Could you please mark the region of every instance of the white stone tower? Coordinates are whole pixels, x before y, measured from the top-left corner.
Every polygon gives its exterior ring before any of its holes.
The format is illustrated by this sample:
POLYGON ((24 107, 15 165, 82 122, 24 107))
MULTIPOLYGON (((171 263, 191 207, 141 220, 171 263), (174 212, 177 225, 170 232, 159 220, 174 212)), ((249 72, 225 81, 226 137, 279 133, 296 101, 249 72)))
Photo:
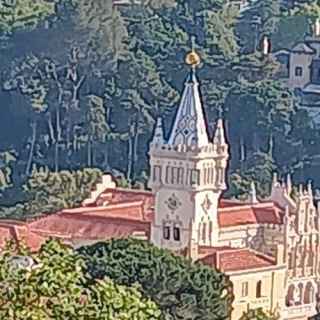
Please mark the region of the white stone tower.
POLYGON ((196 75, 196 67, 200 61, 199 57, 194 51, 188 54, 186 61, 191 69, 186 81, 181 101, 168 140, 165 139, 161 120, 158 119, 153 138, 150 144, 150 163, 151 171, 149 185, 155 195, 155 217, 151 232, 151 240, 155 245, 176 251, 188 248, 194 248, 200 245, 216 245, 218 241, 218 223, 217 210, 219 197, 226 188, 225 178, 227 164, 229 156, 222 120, 218 120, 213 139, 209 138, 199 91, 199 86, 196 75))

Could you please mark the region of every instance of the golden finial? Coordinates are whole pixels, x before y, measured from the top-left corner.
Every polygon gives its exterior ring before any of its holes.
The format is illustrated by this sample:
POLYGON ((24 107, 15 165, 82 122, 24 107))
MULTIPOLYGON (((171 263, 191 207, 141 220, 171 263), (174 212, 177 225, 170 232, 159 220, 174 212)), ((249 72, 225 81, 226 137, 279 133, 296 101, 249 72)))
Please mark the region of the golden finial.
POLYGON ((200 64, 201 60, 201 59, 197 52, 196 54, 195 47, 195 37, 193 36, 191 40, 192 42, 192 51, 188 53, 185 60, 187 64, 191 66, 191 67, 195 67, 200 64))

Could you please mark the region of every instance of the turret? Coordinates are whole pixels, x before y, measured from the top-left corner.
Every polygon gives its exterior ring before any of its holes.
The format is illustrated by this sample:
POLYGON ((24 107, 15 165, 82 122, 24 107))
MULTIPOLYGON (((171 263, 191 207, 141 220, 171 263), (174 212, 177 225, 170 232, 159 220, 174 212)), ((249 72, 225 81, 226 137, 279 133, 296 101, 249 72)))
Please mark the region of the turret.
POLYGON ((181 100, 176 112, 172 127, 165 144, 162 125, 159 119, 149 149, 151 171, 149 186, 155 194, 155 217, 151 232, 151 239, 154 244, 174 250, 182 250, 192 245, 193 249, 200 245, 210 245, 217 244, 218 230, 218 222, 217 211, 219 198, 226 187, 225 181, 226 171, 229 155, 222 119, 218 120, 213 141, 209 139, 196 69, 200 62, 200 56, 194 50, 187 55, 186 62, 191 67, 185 82, 181 100))
POLYGON ((254 181, 251 182, 250 198, 250 202, 251 204, 255 204, 258 203, 257 197, 256 188, 254 181))
POLYGON ((156 124, 156 126, 154 132, 153 138, 151 144, 156 145, 161 145, 165 143, 164 136, 162 121, 162 118, 160 117, 158 117, 156 124))

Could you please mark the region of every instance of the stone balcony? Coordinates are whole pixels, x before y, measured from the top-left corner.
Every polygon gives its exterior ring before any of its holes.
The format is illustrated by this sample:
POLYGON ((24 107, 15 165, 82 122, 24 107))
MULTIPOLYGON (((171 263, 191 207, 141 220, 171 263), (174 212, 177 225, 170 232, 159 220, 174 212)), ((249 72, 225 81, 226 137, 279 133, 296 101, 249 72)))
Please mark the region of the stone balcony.
POLYGON ((308 304, 306 305, 299 305, 288 307, 285 308, 283 312, 283 319, 290 319, 301 318, 305 317, 306 319, 316 314, 315 304, 308 304))
POLYGON ((270 304, 270 298, 266 297, 260 297, 262 298, 257 298, 251 301, 250 302, 250 307, 251 309, 264 308, 269 308, 270 304))
POLYGON ((235 302, 235 304, 244 304, 248 305, 249 308, 252 309, 262 308, 266 310, 269 310, 271 301, 271 299, 267 297, 264 297, 251 299, 247 297, 245 298, 244 298, 235 302))

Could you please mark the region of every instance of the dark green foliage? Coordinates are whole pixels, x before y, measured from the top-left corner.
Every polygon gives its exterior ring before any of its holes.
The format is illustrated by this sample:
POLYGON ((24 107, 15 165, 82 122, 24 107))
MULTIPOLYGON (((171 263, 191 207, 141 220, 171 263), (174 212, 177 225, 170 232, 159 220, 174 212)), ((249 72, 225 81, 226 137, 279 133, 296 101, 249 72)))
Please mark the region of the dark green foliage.
POLYGON ((87 319, 108 320, 126 320, 130 319, 153 320, 160 319, 161 314, 157 306, 149 298, 143 298, 138 286, 126 287, 117 285, 109 279, 97 280, 88 278, 84 271, 84 261, 71 249, 55 241, 47 241, 37 253, 32 253, 23 248, 10 247, 3 251, 0 258, 0 279, 1 283, 0 292, 0 319, 17 320, 26 320, 39 319, 46 320, 55 319, 59 320, 70 319, 83 320, 87 319))
POLYGON ((89 197, 92 190, 101 179, 102 173, 99 169, 86 169, 74 171, 62 171, 57 173, 49 171, 47 168, 34 169, 32 174, 23 186, 23 191, 26 198, 25 202, 9 208, 3 207, 0 211, 0 216, 5 217, 11 216, 12 217, 25 218, 46 213, 54 213, 62 209, 71 208, 80 206, 82 202, 89 197))
POLYGON ((14 151, 9 151, 5 152, 1 152, 0 155, 0 196, 5 189, 9 188, 12 184, 12 168, 13 164, 16 160, 16 155, 14 151))
POLYGON ((256 186, 257 192, 260 197, 268 197, 270 194, 271 183, 275 169, 276 168, 273 160, 268 153, 256 152, 258 153, 253 154, 251 158, 246 161, 245 166, 242 170, 237 170, 231 173, 229 177, 229 189, 227 194, 231 197, 242 199, 248 199, 251 188, 252 181, 256 186))
POLYGON ((259 309, 250 310, 242 315, 239 320, 275 320, 279 319, 279 316, 276 314, 271 313, 267 313, 261 308, 257 308, 259 309))
MULTIPOLYGON (((54 22, 49 29, 39 27, 28 32, 14 34, 6 50, 0 52, 4 62, 2 67, 3 75, 1 98, 3 105, 0 130, 4 137, 1 141, 2 150, 16 149, 19 157, 11 166, 15 177, 10 196, 1 198, 3 203, 9 204, 9 198, 16 202, 19 198, 17 190, 25 183, 32 172, 33 165, 47 167, 56 172, 63 170, 76 170, 86 167, 98 167, 103 171, 110 171, 114 168, 124 177, 129 185, 145 182, 148 171, 147 147, 151 137, 156 117, 160 115, 164 118, 166 133, 170 127, 188 69, 184 63, 185 54, 190 51, 193 35, 195 47, 203 61, 198 70, 210 133, 218 116, 223 116, 227 122, 228 140, 231 146, 231 160, 229 171, 236 181, 245 176, 240 184, 247 185, 248 175, 246 171, 257 153, 269 154, 275 169, 281 172, 291 172, 295 181, 303 180, 312 175, 317 185, 317 144, 305 138, 305 131, 318 137, 318 129, 312 126, 310 115, 303 115, 303 124, 295 114, 301 113, 300 105, 294 100, 294 95, 280 82, 274 80, 278 66, 272 58, 262 57, 260 42, 262 35, 267 34, 272 38, 272 48, 281 48, 282 44, 290 45, 295 41, 301 39, 306 27, 306 18, 290 16, 286 7, 279 12, 278 0, 260 1, 243 15, 223 1, 206 0, 201 2, 176 0, 148 1, 144 5, 112 6, 112 0, 78 0, 57 2, 54 22), (260 19, 260 23, 253 24, 256 15, 260 19), (303 157, 297 153, 297 149, 305 151, 303 157), (18 130, 11 131, 11 125, 18 130)), ((266 187, 258 188, 258 193, 264 196, 266 187)), ((255 182, 261 180, 254 175, 255 182)))
POLYGON ((47 18, 55 14, 55 3, 42 0, 16 0, 12 1, 2 1, 0 4, 0 30, 1 34, 11 35, 14 31, 29 28, 34 28, 41 22, 47 18))
POLYGON ((165 250, 157 248, 147 242, 131 239, 126 240, 114 240, 79 249, 80 253, 86 261, 89 274, 94 278, 102 279, 109 276, 115 283, 123 285, 130 285, 137 282, 141 285, 144 295, 155 301, 167 319, 229 319, 231 310, 232 295, 230 281, 221 273, 206 266, 194 264, 183 258, 176 256, 165 250))

